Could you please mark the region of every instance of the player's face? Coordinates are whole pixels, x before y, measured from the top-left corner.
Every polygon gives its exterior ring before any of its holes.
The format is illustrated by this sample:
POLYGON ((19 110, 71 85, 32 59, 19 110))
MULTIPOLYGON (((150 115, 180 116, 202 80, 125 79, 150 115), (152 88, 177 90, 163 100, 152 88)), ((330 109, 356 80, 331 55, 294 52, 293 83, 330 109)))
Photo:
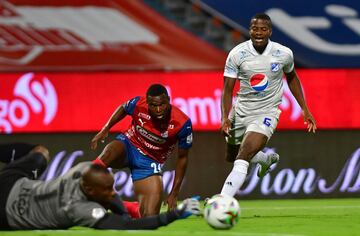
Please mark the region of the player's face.
POLYGON ((272 30, 269 21, 262 19, 256 19, 256 18, 251 21, 249 33, 250 33, 250 37, 254 47, 256 50, 262 52, 266 47, 268 43, 269 37, 271 36, 272 30))
POLYGON ((105 174, 101 176, 101 178, 100 183, 99 183, 94 186, 93 186, 91 198, 96 201, 99 202, 106 202, 104 203, 111 201, 115 193, 113 187, 114 181, 112 175, 108 174, 105 174))
POLYGON ((164 94, 163 94, 159 96, 147 96, 147 102, 150 115, 154 118, 160 120, 166 119, 167 118, 169 113, 170 105, 169 97, 164 94))

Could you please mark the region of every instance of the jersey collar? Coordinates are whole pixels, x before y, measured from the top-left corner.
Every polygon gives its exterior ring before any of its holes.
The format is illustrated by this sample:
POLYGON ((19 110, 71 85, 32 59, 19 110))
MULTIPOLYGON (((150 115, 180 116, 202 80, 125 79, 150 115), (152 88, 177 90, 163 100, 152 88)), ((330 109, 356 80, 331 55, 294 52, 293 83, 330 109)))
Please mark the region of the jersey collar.
POLYGON ((268 43, 263 53, 261 54, 259 54, 253 46, 251 39, 247 41, 248 47, 251 53, 255 55, 268 55, 270 52, 273 46, 273 43, 269 38, 268 43))

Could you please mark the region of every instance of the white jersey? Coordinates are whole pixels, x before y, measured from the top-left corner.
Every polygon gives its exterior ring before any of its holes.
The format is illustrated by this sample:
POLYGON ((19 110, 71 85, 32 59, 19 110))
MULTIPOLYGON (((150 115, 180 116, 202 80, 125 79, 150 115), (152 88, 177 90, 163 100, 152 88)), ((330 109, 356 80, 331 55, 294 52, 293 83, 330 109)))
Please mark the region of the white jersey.
POLYGON ((290 49, 278 43, 269 40, 267 47, 262 54, 257 53, 250 39, 248 41, 241 43, 231 50, 226 61, 224 76, 239 79, 240 83, 240 89, 237 93, 237 99, 233 109, 238 115, 243 116, 254 115, 261 114, 265 112, 277 112, 282 99, 283 89, 283 72, 288 73, 292 71, 294 67, 293 53, 290 49))

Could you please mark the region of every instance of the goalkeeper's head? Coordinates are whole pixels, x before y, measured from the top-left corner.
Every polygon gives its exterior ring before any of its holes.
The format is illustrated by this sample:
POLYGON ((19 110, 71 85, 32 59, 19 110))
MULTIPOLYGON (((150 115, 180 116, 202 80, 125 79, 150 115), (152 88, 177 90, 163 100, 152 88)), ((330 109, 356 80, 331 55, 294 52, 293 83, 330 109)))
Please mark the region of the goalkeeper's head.
POLYGON ((114 187, 113 189, 114 181, 113 176, 111 172, 106 168, 100 165, 93 164, 87 168, 83 173, 81 177, 80 185, 82 190, 88 199, 100 203, 105 203, 110 202, 113 198, 115 194, 114 187))

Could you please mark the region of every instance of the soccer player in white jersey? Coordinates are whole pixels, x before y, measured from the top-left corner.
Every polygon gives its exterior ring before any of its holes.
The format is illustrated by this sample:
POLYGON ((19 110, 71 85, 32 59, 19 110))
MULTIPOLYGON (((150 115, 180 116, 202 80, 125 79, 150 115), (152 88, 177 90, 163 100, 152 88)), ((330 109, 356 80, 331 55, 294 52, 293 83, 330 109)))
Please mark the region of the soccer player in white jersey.
POLYGON ((272 33, 272 25, 270 17, 263 13, 259 13, 252 17, 249 30, 250 40, 240 44, 231 50, 226 61, 221 103, 222 119, 222 131, 226 137, 227 144, 226 151, 226 159, 235 163, 223 186, 221 194, 234 196, 245 180, 250 162, 259 164, 258 176, 263 177, 269 172, 271 165, 279 161, 279 155, 275 153, 266 154, 262 151, 275 129, 281 112, 278 107, 281 102, 283 91, 283 75, 284 73, 289 87, 293 95, 302 109, 303 118, 309 132, 316 132, 316 122, 308 108, 302 92, 302 87, 295 70, 292 50, 278 43, 268 40, 272 33), (237 93, 237 100, 232 106, 232 95, 236 80, 240 81, 240 89, 237 93))

